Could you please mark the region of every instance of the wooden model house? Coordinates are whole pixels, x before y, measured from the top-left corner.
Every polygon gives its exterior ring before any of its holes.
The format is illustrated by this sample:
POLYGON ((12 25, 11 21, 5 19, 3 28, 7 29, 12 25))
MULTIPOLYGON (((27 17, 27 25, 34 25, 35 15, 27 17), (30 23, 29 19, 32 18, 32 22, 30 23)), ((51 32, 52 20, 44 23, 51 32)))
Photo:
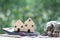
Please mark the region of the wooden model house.
POLYGON ((18 20, 14 25, 14 31, 21 32, 19 31, 30 32, 34 32, 34 27, 35 25, 31 18, 27 19, 24 23, 22 21, 18 20))
POLYGON ((30 32, 34 32, 34 27, 35 25, 32 19, 31 18, 27 19, 24 23, 24 25, 25 29, 24 27, 25 30, 23 31, 30 32))
POLYGON ((21 32, 19 31, 23 31, 23 27, 24 25, 22 21, 20 20, 18 20, 14 25, 14 31, 21 32))

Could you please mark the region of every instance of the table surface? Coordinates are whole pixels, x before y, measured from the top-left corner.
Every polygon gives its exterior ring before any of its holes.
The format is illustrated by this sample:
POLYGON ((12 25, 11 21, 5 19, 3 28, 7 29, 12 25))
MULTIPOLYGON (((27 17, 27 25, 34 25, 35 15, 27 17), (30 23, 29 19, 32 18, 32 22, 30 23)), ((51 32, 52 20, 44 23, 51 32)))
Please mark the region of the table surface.
MULTIPOLYGON (((6 37, 13 38, 56 38, 56 37, 53 37, 43 36, 39 35, 41 36, 23 36, 25 37, 17 35, 12 35, 4 34, 0 34, 0 38, 3 37, 8 38, 6 37)), ((60 37, 57 37, 58 38, 60 38, 60 37)))
POLYGON ((0 34, 0 40, 21 40, 19 39, 24 40, 30 40, 28 39, 32 40, 60 40, 60 37, 56 38, 54 38, 46 36, 36 36, 38 37, 33 36, 29 37, 31 36, 24 36, 24 37, 17 35, 10 35, 4 34, 0 34), (32 38, 33 39, 31 39, 31 38, 32 38))

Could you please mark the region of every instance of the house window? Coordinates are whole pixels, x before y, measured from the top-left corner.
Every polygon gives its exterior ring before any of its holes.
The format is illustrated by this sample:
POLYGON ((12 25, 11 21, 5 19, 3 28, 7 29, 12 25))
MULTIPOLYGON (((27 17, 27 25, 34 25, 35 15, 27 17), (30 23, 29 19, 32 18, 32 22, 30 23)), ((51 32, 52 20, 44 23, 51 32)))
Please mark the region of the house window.
POLYGON ((20 27, 23 28, 23 26, 20 27))
POLYGON ((31 21, 30 18, 29 21, 31 21))
POLYGON ((16 25, 15 28, 17 27, 16 25))
POLYGON ((27 27, 27 23, 25 26, 27 27))
POLYGON ((34 27, 34 25, 31 26, 34 27))

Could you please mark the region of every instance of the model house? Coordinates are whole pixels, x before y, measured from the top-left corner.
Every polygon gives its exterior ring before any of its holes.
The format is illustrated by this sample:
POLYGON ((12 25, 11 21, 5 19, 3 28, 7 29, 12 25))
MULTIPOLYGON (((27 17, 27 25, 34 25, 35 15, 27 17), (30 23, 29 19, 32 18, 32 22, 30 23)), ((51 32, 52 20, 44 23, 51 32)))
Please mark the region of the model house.
POLYGON ((18 20, 14 25, 14 31, 21 32, 19 31, 23 31, 24 24, 23 23, 21 20, 18 20))
POLYGON ((35 25, 32 19, 30 18, 28 19, 24 22, 24 24, 25 30, 23 31, 30 32, 34 32, 34 27, 35 25))
POLYGON ((32 19, 30 18, 28 19, 23 23, 21 20, 18 20, 14 25, 14 31, 21 32, 19 31, 30 32, 34 32, 34 27, 35 25, 32 19))

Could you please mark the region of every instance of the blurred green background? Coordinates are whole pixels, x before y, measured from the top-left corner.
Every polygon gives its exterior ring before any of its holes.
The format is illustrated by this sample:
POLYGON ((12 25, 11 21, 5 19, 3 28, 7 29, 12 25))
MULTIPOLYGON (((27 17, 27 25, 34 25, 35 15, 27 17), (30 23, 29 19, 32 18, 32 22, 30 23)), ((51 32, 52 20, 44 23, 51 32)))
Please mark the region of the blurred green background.
POLYGON ((30 19, 31 17, 34 22, 35 22, 36 26, 36 29, 34 29, 38 32, 43 33, 44 31, 44 29, 46 22, 54 20, 59 21, 60 21, 60 0, 0 0, 0 29, 0 33, 4 33, 3 32, 1 29, 2 28, 8 27, 12 27, 15 21, 17 21, 19 19, 23 21, 23 22, 30 17, 30 19))

